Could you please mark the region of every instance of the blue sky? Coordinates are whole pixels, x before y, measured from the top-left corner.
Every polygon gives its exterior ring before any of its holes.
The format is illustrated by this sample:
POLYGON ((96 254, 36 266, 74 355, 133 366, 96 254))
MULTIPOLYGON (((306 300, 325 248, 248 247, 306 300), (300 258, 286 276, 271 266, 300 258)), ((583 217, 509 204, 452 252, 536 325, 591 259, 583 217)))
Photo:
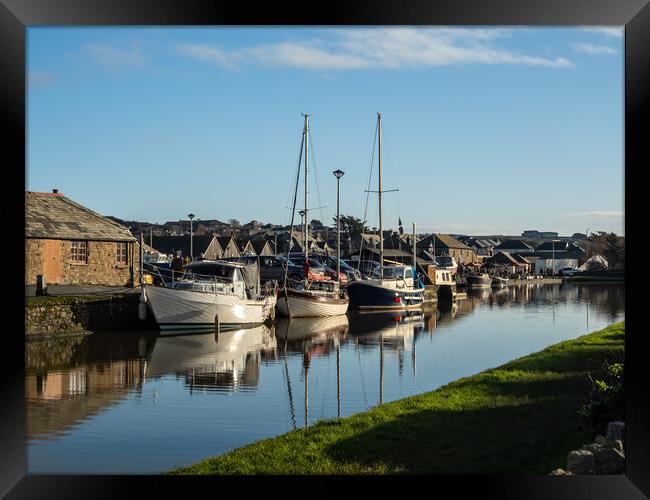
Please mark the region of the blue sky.
MULTIPOLYGON (((492 27, 254 28, 214 27, 192 28, 28 27, 27 191, 49 191, 54 187, 72 199, 104 215, 161 223, 194 213, 198 219, 251 220, 287 224, 302 130, 302 113, 310 113, 315 174, 310 176, 310 208, 310 217, 330 222, 336 213, 336 181, 331 172, 337 168, 347 172, 341 180, 341 213, 363 217, 377 111, 382 113, 384 189, 400 189, 384 197, 384 226, 396 228, 400 216, 408 232, 414 221, 419 231, 473 234, 519 234, 525 229, 557 231, 561 234, 603 230, 624 234, 623 216, 624 164, 624 85, 623 28, 505 28, 492 27)), ((374 194, 368 207, 369 226, 377 226, 377 206, 374 194)))

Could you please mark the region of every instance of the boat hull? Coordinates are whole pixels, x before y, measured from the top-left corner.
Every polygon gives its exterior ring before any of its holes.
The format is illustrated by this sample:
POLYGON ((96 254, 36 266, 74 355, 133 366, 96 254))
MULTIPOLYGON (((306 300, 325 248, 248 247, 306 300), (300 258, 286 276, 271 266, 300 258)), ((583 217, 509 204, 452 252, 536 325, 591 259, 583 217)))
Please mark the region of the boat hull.
POLYGON ((466 279, 466 288, 487 288, 491 287, 492 283, 492 279, 488 275, 474 276, 469 275, 466 279))
POLYGON ((415 309, 421 307, 424 301, 424 289, 399 289, 381 285, 370 280, 361 280, 350 283, 346 289, 350 298, 350 307, 355 309, 398 310, 406 310, 415 309))
POLYGON ((243 299, 235 295, 208 293, 151 286, 147 286, 145 290, 148 305, 162 333, 167 331, 171 332, 196 329, 214 329, 217 316, 220 327, 229 328, 245 325, 260 324, 270 317, 276 302, 276 295, 265 296, 263 300, 243 299))
POLYGON ((506 281, 507 280, 494 278, 493 280, 492 278, 491 284, 492 288, 502 288, 506 287, 508 282, 506 281))
POLYGON ((276 308, 279 314, 284 317, 309 317, 334 316, 346 314, 348 307, 350 301, 346 298, 341 298, 332 294, 320 294, 316 292, 302 291, 287 289, 289 290, 280 290, 276 304, 276 308))

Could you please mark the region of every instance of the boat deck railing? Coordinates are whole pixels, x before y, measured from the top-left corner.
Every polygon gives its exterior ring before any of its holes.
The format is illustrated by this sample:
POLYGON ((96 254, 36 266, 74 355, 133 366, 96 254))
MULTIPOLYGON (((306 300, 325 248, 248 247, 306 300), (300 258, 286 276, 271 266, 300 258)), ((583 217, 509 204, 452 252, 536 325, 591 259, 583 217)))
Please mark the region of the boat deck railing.
MULTIPOLYGON (((235 285, 232 277, 225 277, 212 275, 208 275, 179 270, 174 270, 149 264, 143 269, 154 277, 153 284, 167 288, 171 288, 206 293, 235 293, 235 285)), ((261 296, 275 295, 277 292, 277 282, 271 282, 262 287, 258 286, 245 286, 247 294, 250 298, 261 296)))

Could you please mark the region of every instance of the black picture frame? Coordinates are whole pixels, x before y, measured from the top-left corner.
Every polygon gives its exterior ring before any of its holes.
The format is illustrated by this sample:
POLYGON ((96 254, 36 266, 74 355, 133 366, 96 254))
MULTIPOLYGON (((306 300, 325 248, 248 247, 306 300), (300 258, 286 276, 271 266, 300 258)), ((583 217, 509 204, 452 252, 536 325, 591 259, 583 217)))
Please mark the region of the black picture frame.
MULTIPOLYGON (((24 228, 24 185, 20 167, 25 168, 26 27, 52 25, 293 25, 311 26, 342 25, 544 25, 552 26, 625 25, 625 215, 641 209, 634 187, 641 184, 640 172, 649 163, 643 124, 650 123, 650 7, 645 0, 502 0, 418 1, 359 0, 352 2, 320 2, 307 9, 297 9, 294 3, 265 2, 252 6, 245 3, 192 0, 113 0, 0 0, 0 105, 3 128, 4 173, 18 179, 3 188, 3 213, 11 229, 0 248, 5 271, 11 277, 5 281, 5 305, 13 321, 5 324, 2 351, 6 354, 0 388, 0 458, 0 494, 9 498, 114 498, 134 494, 133 487, 144 487, 147 497, 163 492, 168 497, 174 488, 189 496, 200 479, 159 476, 52 476, 26 475, 26 452, 24 386, 24 336, 18 332, 24 321, 18 320, 24 289, 24 274, 18 263, 24 260, 19 234, 24 228)), ((627 329, 626 346, 626 475, 620 476, 437 476, 418 480, 428 494, 452 494, 477 493, 484 497, 509 498, 646 498, 650 493, 650 444, 647 427, 650 421, 643 368, 642 332, 634 304, 640 295, 627 292, 625 309, 627 329)), ((626 233, 627 261, 626 288, 631 280, 630 263, 637 262, 640 229, 629 225, 626 233)), ((248 490, 252 484, 247 478, 211 478, 209 490, 217 479, 219 488, 228 483, 248 490)), ((383 487, 387 478, 348 478, 346 484, 360 481, 360 486, 383 487)), ((272 478, 259 478, 256 484, 268 493, 268 486, 281 486, 275 493, 283 495, 282 485, 272 478)), ((400 477, 389 481, 402 488, 400 477)), ((324 481, 337 483, 337 478, 319 478, 324 481)))

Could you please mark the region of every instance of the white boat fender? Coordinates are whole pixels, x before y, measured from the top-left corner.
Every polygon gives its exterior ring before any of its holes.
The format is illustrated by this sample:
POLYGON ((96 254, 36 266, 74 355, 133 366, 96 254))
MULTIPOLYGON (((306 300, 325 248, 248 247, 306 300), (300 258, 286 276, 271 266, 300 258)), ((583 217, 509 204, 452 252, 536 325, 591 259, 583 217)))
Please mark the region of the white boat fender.
POLYGON ((146 306, 147 298, 144 289, 140 297, 140 302, 138 306, 138 318, 141 322, 142 321, 146 320, 147 316, 147 304, 146 306))
POLYGON ((145 303, 141 302, 140 302, 138 306, 138 317, 140 321, 144 321, 146 319, 147 315, 147 307, 145 303))

